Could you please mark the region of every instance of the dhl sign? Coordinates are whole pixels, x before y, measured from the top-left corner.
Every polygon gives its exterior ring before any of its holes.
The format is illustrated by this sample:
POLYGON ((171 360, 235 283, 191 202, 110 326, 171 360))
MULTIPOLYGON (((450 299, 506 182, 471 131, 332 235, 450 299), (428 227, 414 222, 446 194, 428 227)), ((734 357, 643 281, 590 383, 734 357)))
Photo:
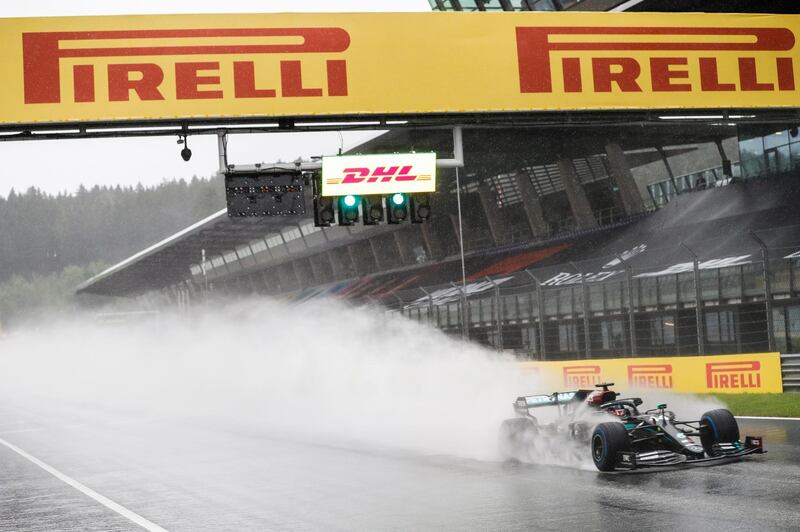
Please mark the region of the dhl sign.
POLYGON ((760 353, 759 354, 610 359, 565 361, 523 362, 522 367, 527 371, 535 370, 537 377, 546 381, 552 386, 559 389, 592 389, 596 383, 615 382, 618 389, 657 389, 696 393, 736 393, 759 392, 779 393, 783 391, 779 353, 760 353))
POLYGON ((396 193, 412 193, 435 192, 436 184, 436 153, 408 153, 406 154, 397 154, 337 156, 323 157, 322 170, 322 196, 369 195, 378 195, 396 193))
POLYGON ((400 115, 405 114, 565 110, 800 107, 798 87, 800 16, 780 15, 519 12, 496 14, 434 13, 284 14, 32 18, 0 19, 0 69, 4 82, 0 88, 0 124, 104 122, 204 118, 400 115))

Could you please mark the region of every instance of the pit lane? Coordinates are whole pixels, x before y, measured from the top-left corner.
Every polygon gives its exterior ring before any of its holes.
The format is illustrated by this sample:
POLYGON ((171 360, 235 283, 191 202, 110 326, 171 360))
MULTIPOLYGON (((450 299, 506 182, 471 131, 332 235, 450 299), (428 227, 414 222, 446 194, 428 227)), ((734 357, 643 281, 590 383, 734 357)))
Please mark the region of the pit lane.
MULTIPOLYGON (((142 518, 168 530, 429 530, 433 529, 530 530, 729 530, 733 529, 796 530, 800 517, 800 421, 740 420, 742 433, 764 436, 769 454, 730 464, 634 474, 602 474, 589 470, 530 464, 489 462, 291 441, 260 433, 205 428, 199 424, 150 417, 109 418, 109 413, 52 405, 46 409, 4 403, 0 411, 0 437, 142 518)), ((5 446, 0 446, 0 530, 142 530, 139 526, 58 479, 5 446)))

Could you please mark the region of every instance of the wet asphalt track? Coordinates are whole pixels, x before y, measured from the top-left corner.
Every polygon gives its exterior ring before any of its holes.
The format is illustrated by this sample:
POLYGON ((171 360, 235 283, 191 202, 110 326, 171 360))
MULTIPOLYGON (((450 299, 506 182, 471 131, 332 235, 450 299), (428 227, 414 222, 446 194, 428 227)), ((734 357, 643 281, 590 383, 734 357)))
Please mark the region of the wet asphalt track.
MULTIPOLYGON (((45 410, 0 403, 0 438, 150 522, 169 530, 671 530, 800 530, 800 421, 740 421, 743 434, 763 435, 769 454, 737 463, 655 473, 609 474, 561 467, 485 462, 441 456, 426 457, 392 452, 370 452, 269 438, 263 434, 205 429, 196 424, 154 419, 120 418, 104 422, 109 416, 56 406, 45 410)), ((0 530, 142 530, 138 526, 8 448, 0 444, 0 530)))

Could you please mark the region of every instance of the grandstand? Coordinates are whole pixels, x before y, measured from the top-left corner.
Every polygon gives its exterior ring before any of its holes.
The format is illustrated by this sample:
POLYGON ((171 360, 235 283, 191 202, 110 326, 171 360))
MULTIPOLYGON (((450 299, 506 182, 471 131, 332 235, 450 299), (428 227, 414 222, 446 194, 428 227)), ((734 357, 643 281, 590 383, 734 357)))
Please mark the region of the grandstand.
MULTIPOLYGON (((591 115, 555 114, 464 125, 464 166, 460 172, 466 283, 461 285, 455 170, 441 171, 429 223, 317 228, 309 218, 230 219, 222 210, 114 266, 78 287, 78 293, 130 297, 157 291, 184 305, 212 294, 261 294, 301 300, 327 295, 380 306, 502 350, 537 359, 551 359, 797 350, 800 346, 800 214, 795 207, 800 199, 800 122, 793 110, 744 111, 734 109, 697 113, 624 113, 591 115)), ((411 121, 353 149, 352 154, 434 151, 444 158, 452 157, 451 131, 411 121)), ((550 2, 568 10, 603 4, 602 9, 634 7, 645 2, 550 2)), ((548 2, 474 2, 476 11, 495 5, 523 9, 548 2)), ((433 9, 467 9, 472 3, 436 0, 433 9)))

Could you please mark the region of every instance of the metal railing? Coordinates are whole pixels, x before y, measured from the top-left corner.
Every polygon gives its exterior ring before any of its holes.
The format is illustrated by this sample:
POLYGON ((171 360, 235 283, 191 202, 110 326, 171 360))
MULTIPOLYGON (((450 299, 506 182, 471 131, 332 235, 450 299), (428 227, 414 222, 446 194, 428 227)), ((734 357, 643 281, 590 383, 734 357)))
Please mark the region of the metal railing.
POLYGON ((653 203, 659 208, 663 207, 676 195, 717 186, 724 186, 730 183, 733 178, 741 178, 741 164, 737 161, 731 164, 731 175, 726 175, 723 166, 718 166, 674 177, 647 185, 648 192, 653 203))
MULTIPOLYGON (((778 351, 787 353, 800 348, 800 257, 795 257, 796 248, 773 248, 760 250, 756 245, 734 257, 704 257, 701 252, 689 254, 678 264, 660 265, 658 271, 633 268, 625 257, 609 257, 605 265, 570 264, 545 274, 535 270, 527 270, 527 282, 520 282, 520 276, 503 275, 468 281, 466 299, 460 285, 425 287, 395 292, 381 299, 389 310, 501 350, 515 351, 521 357, 541 360, 638 356, 664 356, 778 351)), ((694 249, 703 249, 712 242, 692 244, 694 249)), ((798 359, 796 378, 800 381, 800 363, 798 359)))
POLYGON ((784 391, 795 391, 800 392, 800 354, 781 354, 781 367, 783 386, 784 391))

